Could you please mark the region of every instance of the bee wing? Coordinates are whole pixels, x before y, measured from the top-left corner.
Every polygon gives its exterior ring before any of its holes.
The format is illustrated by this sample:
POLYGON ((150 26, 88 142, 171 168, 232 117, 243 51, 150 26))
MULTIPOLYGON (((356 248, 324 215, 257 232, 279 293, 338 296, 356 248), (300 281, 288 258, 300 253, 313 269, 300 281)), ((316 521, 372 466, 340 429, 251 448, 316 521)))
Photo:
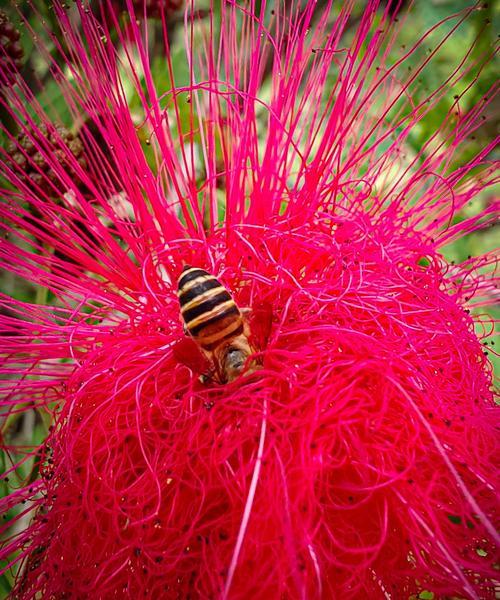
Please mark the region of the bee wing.
POLYGON ((202 352, 194 340, 188 337, 184 337, 175 343, 172 349, 174 358, 177 362, 186 366, 194 372, 198 374, 206 373, 211 370, 212 366, 206 356, 202 352))

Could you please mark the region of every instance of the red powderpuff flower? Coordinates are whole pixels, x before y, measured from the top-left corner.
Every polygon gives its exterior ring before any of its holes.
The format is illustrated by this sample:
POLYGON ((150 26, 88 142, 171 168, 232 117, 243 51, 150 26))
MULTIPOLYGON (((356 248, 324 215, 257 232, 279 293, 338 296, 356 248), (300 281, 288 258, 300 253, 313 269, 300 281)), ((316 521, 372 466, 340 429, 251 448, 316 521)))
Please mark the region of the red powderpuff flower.
POLYGON ((79 161, 58 131, 55 117, 21 77, 0 99, 20 131, 4 133, 23 154, 17 135, 29 136, 37 152, 23 152, 37 178, 30 182, 3 150, 2 263, 15 274, 48 291, 36 304, 2 295, 4 410, 9 424, 19 412, 53 418, 49 434, 39 445, 15 445, 13 432, 4 426, 5 474, 12 489, 0 502, 4 516, 3 571, 17 572, 15 598, 340 598, 493 597, 497 576, 495 515, 494 420, 490 364, 474 331, 474 321, 489 324, 468 311, 494 302, 493 252, 452 266, 441 254, 446 245, 495 219, 496 203, 460 219, 461 209, 496 181, 490 143, 461 164, 460 148, 481 125, 481 113, 494 99, 496 87, 465 111, 462 97, 488 60, 465 46, 440 85, 422 95, 419 80, 465 21, 481 14, 472 8, 448 18, 405 49, 398 43, 400 32, 412 27, 411 18, 369 2, 356 21, 350 2, 337 11, 290 3, 213 5, 207 17, 190 4, 185 9, 186 70, 175 71, 164 20, 164 66, 158 81, 145 20, 109 13, 96 19, 86 6, 54 7, 62 30, 50 46, 37 42, 80 132, 86 161, 79 161), (195 343, 184 336, 176 292, 178 277, 187 263, 215 274, 242 308, 249 308, 250 336, 262 368, 224 385, 200 378, 207 366, 195 343), (430 114, 448 101, 448 111, 417 149, 410 144, 430 114))

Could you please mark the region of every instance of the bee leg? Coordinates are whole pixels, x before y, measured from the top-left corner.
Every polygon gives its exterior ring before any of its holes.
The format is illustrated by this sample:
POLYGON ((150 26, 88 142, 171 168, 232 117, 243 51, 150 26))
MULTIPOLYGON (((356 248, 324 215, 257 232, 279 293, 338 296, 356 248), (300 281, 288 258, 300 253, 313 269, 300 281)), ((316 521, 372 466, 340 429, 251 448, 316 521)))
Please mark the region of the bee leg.
POLYGON ((209 369, 204 373, 199 376, 199 382, 205 385, 212 383, 219 383, 219 379, 216 366, 210 358, 209 356, 206 357, 209 358, 211 365, 209 369))
POLYGON ((254 373, 259 370, 263 369, 263 368, 262 364, 258 362, 254 359, 252 362, 244 372, 243 375, 246 376, 250 375, 254 373))

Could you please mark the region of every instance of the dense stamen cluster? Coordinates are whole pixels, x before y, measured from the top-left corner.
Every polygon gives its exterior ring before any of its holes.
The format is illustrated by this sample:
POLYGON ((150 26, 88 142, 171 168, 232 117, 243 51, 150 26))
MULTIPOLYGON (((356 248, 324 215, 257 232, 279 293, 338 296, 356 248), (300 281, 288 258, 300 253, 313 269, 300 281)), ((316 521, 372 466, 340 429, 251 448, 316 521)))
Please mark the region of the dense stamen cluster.
MULTIPOLYGON (((181 331, 171 290, 165 287, 137 324, 101 341, 67 383, 69 398, 61 416, 61 427, 52 434, 53 460, 43 471, 47 487, 46 510, 35 519, 36 538, 46 540, 42 560, 23 579, 25 588, 56 595, 68 590, 69 583, 81 592, 99 588, 104 599, 121 589, 131 597, 185 597, 190 594, 218 598, 231 588, 230 597, 380 597, 384 587, 398 598, 431 589, 440 594, 488 594, 487 578, 494 575, 494 547, 491 541, 495 494, 486 483, 495 434, 488 422, 489 382, 485 372, 486 358, 474 337, 471 318, 450 297, 436 257, 424 268, 418 236, 399 237, 393 229, 390 245, 375 227, 357 216, 346 224, 351 232, 350 240, 337 241, 328 226, 303 226, 290 234, 284 222, 265 229, 235 228, 242 241, 231 246, 240 258, 238 266, 231 266, 231 253, 221 258, 227 281, 231 281, 239 304, 271 307, 272 328, 264 340, 265 356, 263 370, 227 387, 201 384, 171 350, 181 331), (161 310, 166 330, 159 333, 155 316, 161 310), (236 552, 235 541, 244 530, 246 543, 236 552), (357 256, 372 256, 360 265, 357 256), (476 427, 467 426, 472 414, 476 427)), ((252 325, 257 338, 262 332, 263 314, 252 325)))

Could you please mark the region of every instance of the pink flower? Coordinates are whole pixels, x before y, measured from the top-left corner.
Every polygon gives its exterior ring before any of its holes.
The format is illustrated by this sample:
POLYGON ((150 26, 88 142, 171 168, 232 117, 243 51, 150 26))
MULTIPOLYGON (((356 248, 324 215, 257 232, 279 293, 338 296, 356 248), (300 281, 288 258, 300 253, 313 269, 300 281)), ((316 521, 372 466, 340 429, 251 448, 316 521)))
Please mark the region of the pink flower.
POLYGON ((20 75, 4 89, 0 102, 19 130, 3 128, 13 147, 2 152, 1 258, 8 270, 48 291, 45 300, 35 304, 2 295, 4 415, 32 412, 54 420, 48 435, 37 447, 15 445, 8 427, 3 436, 10 493, 2 499, 5 570, 18 571, 15 598, 338 598, 493 597, 496 543, 495 419, 490 365, 473 327, 482 319, 468 311, 495 302, 494 253, 451 265, 442 254, 448 244, 495 220, 496 201, 460 221, 463 208, 495 182, 494 140, 461 164, 460 146, 482 125, 482 112, 494 101, 496 86, 475 106, 464 109, 461 96, 450 101, 450 88, 479 76, 484 63, 465 46, 446 80, 422 95, 419 79, 475 7, 444 20, 408 49, 399 47, 398 32, 411 26, 411 16, 400 14, 397 21, 371 1, 353 28, 350 2, 334 16, 330 8, 263 3, 213 5, 207 18, 189 3, 184 14, 185 72, 175 71, 163 17, 163 71, 156 66, 158 43, 139 14, 121 20, 112 11, 98 19, 78 2, 70 12, 55 3, 61 36, 53 38, 57 60, 43 40, 37 47, 79 128, 76 143, 20 75), (199 380, 206 365, 194 342, 184 336, 177 297, 177 279, 186 263, 214 273, 242 307, 250 308, 250 334, 262 368, 225 386, 199 380), (449 109, 440 126, 412 150, 412 142, 429 114, 448 101, 449 109), (23 464, 33 464, 31 476, 19 482, 23 464))

